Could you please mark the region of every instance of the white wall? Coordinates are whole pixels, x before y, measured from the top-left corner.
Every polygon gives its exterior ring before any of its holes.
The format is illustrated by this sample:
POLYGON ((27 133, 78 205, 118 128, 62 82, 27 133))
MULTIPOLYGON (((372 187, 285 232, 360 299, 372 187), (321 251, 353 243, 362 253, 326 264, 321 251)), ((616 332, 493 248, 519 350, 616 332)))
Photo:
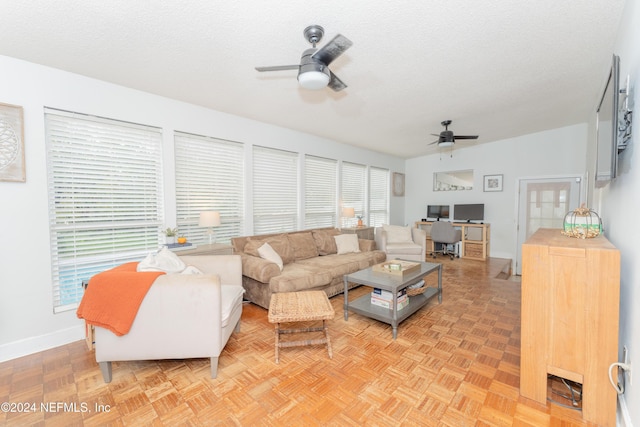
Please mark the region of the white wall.
POLYGON ((406 212, 405 223, 413 224, 417 220, 425 217, 427 205, 479 203, 485 203, 485 222, 491 224, 490 239, 490 256, 515 260, 516 254, 517 179, 542 177, 576 175, 583 176, 586 169, 585 153, 587 145, 587 123, 522 136, 515 138, 461 148, 454 148, 453 153, 446 149, 441 153, 411 159, 406 162, 407 183, 406 188, 406 212), (433 191, 433 172, 439 172, 474 169, 474 184, 472 190, 450 191, 433 191), (503 192, 483 192, 483 176, 495 174, 503 174, 503 192))
MULTIPOLYGON (((248 145, 257 144, 387 168, 393 172, 404 172, 404 160, 294 131, 222 113, 18 60, 0 56, 0 102, 23 106, 24 110, 24 122, 27 183, 0 182, 0 222, 2 226, 0 250, 0 361, 81 339, 84 335, 83 324, 76 316, 74 311, 54 315, 52 307, 51 274, 47 204, 46 159, 43 111, 45 106, 161 127, 164 131, 165 204, 166 224, 175 225, 175 202, 172 130, 178 130, 241 142, 248 145)), ((391 197, 391 223, 401 223, 404 217, 404 199, 391 197)), ((250 180, 247 193, 251 195, 250 180)))
MULTIPOLYGON (((619 353, 622 362, 622 346, 628 347, 634 374, 634 384, 626 384, 624 393, 621 397, 623 425, 629 426, 633 425, 640 426, 640 382, 636 379, 640 377, 640 296, 640 248, 638 244, 637 217, 640 212, 640 114, 640 36, 640 3, 636 0, 628 0, 623 16, 614 51, 620 58, 621 71, 620 75, 623 86, 629 74, 632 91, 630 106, 635 106, 632 141, 629 146, 619 157, 619 176, 603 189, 594 191, 593 206, 603 218, 605 234, 609 239, 621 252, 621 285, 620 308, 619 353)), ((594 100, 594 118, 589 129, 590 133, 590 158, 595 158, 595 111, 598 100, 594 100)), ((603 83, 609 70, 602 69, 603 83)), ((590 164, 591 170, 595 169, 594 164, 590 164)))

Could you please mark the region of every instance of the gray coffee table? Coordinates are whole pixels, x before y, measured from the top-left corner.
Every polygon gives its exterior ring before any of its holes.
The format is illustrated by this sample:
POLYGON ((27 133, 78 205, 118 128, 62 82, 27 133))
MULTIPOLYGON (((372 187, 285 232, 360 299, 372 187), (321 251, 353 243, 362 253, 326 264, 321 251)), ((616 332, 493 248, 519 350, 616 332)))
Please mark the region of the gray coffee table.
POLYGON ((366 316, 391 325, 393 330, 393 339, 397 339, 397 330, 398 324, 410 316, 428 303, 430 299, 437 295, 439 304, 442 302, 442 265, 437 263, 420 262, 420 268, 405 274, 405 276, 373 271, 372 267, 344 276, 344 317, 347 321, 349 310, 361 315, 366 316), (371 304, 369 293, 349 303, 348 297, 348 282, 383 289, 393 293, 393 309, 388 309, 371 304), (438 284, 437 288, 428 287, 423 294, 409 297, 409 304, 401 310, 397 311, 397 292, 418 282, 426 276, 435 271, 438 275, 438 284))

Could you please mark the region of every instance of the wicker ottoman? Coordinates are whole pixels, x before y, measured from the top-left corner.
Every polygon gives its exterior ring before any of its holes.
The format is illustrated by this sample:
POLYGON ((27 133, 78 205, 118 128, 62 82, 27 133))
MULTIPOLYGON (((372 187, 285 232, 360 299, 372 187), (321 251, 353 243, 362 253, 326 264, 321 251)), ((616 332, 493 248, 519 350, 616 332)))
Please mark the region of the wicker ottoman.
POLYGON ((304 291, 300 292, 274 293, 271 297, 268 315, 269 323, 275 323, 275 361, 279 364, 279 349, 286 347, 303 346, 321 344, 326 344, 330 359, 332 356, 332 350, 326 321, 334 318, 334 311, 325 292, 321 291, 304 291), (325 338, 280 342, 280 334, 312 332, 324 331, 325 338), (322 320, 322 327, 314 327, 294 329, 281 329, 281 323, 288 323, 314 321, 322 320))

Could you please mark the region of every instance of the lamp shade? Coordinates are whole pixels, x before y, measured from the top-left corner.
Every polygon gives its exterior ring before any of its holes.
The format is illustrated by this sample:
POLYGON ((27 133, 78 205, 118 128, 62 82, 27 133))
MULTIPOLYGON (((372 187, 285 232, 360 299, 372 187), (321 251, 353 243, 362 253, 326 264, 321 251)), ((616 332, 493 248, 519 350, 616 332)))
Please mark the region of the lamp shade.
POLYGON ((219 226, 221 223, 220 217, 220 213, 216 211, 205 211, 200 213, 199 220, 199 226, 204 227, 208 227, 219 226))
POLYGON ((354 218, 355 216, 355 211, 353 207, 345 207, 347 208, 343 208, 343 217, 350 218, 354 218))
POLYGON ((301 86, 306 89, 315 90, 319 90, 327 86, 330 79, 329 75, 320 71, 308 71, 298 75, 298 80, 301 86))

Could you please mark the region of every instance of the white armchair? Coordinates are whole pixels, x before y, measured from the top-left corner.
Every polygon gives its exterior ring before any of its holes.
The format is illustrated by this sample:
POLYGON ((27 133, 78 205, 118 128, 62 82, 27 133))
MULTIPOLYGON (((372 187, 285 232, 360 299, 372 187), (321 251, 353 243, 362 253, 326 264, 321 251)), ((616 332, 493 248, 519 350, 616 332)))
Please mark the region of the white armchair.
POLYGON ((216 256, 185 256, 180 259, 202 271, 204 275, 191 275, 169 274, 158 277, 144 298, 129 333, 120 337, 105 328, 95 327, 95 354, 105 382, 110 382, 112 377, 111 361, 199 358, 209 357, 211 361, 211 378, 217 378, 218 359, 233 331, 239 332, 243 296, 241 260, 240 255, 220 255, 216 256))
POLYGON ((383 251, 387 254, 387 259, 401 259, 417 261, 425 261, 426 257, 426 233, 423 229, 388 225, 384 225, 381 227, 376 227, 375 232, 376 248, 383 251))

